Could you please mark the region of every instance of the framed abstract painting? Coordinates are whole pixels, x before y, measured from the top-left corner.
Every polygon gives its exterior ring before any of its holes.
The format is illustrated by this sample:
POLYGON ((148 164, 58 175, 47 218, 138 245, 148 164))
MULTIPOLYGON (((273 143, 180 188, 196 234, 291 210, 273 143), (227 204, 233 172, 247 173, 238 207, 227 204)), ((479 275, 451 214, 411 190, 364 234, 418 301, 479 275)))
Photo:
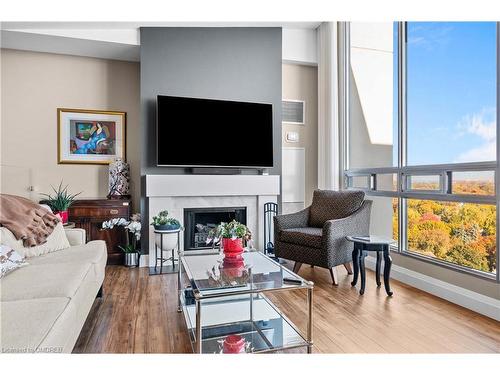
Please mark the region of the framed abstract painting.
POLYGON ((117 158, 121 158, 126 161, 126 146, 125 142, 126 132, 126 112, 59 108, 57 109, 58 121, 58 164, 109 164, 117 158))

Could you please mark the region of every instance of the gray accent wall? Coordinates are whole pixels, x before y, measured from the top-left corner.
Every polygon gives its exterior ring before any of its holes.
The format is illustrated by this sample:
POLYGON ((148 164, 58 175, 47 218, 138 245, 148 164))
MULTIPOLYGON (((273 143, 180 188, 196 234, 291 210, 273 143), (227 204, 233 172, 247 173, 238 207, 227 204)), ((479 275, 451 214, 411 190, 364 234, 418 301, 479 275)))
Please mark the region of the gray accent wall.
MULTIPOLYGON (((147 221, 147 207, 145 199, 145 174, 181 174, 188 173, 188 169, 160 167, 156 167, 156 95, 168 95, 269 103, 273 103, 274 137, 274 168, 268 170, 270 174, 281 175, 281 157, 282 153, 281 130, 282 58, 282 28, 158 28, 141 28, 140 33, 141 44, 140 59, 141 140, 142 211, 147 221)), ((245 144, 242 139, 242 152, 259 152, 259 144, 245 144)), ((244 173, 258 173, 254 170, 245 170, 244 173)))

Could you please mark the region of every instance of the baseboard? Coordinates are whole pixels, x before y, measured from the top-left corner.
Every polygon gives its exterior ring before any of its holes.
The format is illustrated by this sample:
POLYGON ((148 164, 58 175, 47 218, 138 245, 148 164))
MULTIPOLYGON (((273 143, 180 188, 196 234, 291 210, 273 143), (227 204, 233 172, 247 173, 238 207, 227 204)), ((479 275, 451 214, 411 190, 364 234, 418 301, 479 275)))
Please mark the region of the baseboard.
MULTIPOLYGON (((391 278, 424 291, 471 310, 496 320, 500 322, 500 300, 495 299, 457 286, 423 274, 393 264, 391 271, 391 278)), ((365 266, 373 271, 375 268, 376 262, 375 258, 368 256, 365 261, 365 266)))
POLYGON ((149 267, 149 255, 142 255, 140 256, 139 267, 149 267))

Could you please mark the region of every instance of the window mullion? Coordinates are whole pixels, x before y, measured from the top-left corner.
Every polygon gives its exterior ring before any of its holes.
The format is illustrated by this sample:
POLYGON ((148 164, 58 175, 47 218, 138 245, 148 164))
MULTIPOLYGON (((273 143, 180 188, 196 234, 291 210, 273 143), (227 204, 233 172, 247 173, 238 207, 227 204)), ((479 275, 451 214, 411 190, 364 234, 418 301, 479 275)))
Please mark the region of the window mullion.
MULTIPOLYGON (((398 122, 398 166, 399 170, 398 177, 398 188, 401 193, 403 189, 403 184, 405 184, 404 177, 400 169, 407 166, 407 114, 406 110, 407 106, 406 83, 407 83, 406 76, 406 38, 407 26, 406 22, 398 22, 398 67, 397 65, 398 72, 398 122)), ((406 200, 400 196, 398 199, 398 223, 399 227, 398 246, 398 251, 402 252, 406 250, 407 238, 407 213, 406 200)))
POLYGON ((496 257, 496 279, 499 284, 500 282, 500 251, 498 250, 498 246, 500 239, 500 234, 498 229, 498 225, 500 222, 500 205, 499 201, 500 193, 500 175, 499 171, 500 155, 500 144, 499 140, 500 130, 499 120, 500 112, 500 41, 499 37, 500 29, 500 22, 496 22, 496 27, 496 74, 496 81, 497 85, 496 100, 496 158, 495 181, 496 205, 496 242, 497 246, 496 257))

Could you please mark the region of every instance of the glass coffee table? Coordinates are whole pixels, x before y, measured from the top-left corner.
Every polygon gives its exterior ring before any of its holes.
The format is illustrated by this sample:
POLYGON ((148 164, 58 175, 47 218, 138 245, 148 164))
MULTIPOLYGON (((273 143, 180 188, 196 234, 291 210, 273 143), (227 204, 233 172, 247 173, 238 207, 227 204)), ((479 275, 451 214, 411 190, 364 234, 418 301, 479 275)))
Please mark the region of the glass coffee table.
POLYGON ((312 353, 313 295, 314 283, 302 278, 260 252, 254 251, 243 253, 240 259, 227 258, 221 253, 189 255, 185 253, 180 254, 178 278, 178 311, 183 313, 194 353, 254 353, 278 351, 295 348, 306 348, 308 353, 312 353), (294 290, 306 288, 307 294, 305 301, 307 305, 305 317, 307 321, 307 329, 305 335, 262 293, 294 290))

